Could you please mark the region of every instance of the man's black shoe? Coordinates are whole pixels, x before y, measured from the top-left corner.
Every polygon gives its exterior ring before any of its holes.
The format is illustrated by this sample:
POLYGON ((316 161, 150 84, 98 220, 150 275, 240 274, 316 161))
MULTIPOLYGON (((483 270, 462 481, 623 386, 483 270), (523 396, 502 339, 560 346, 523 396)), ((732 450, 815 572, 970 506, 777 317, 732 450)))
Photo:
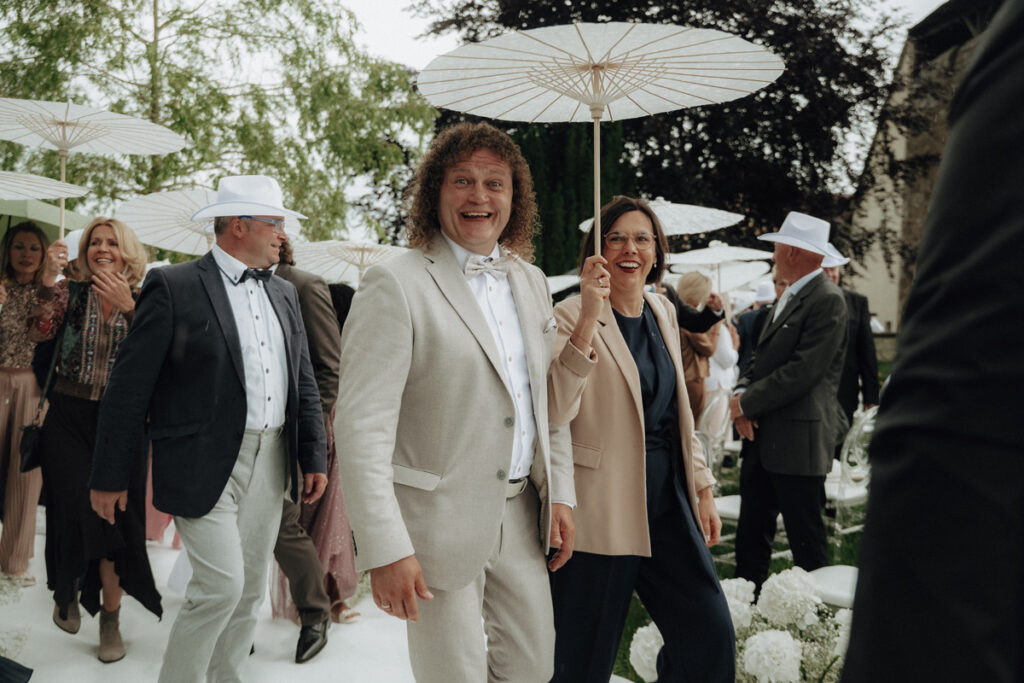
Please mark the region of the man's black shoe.
POLYGON ((310 660, 320 652, 325 646, 327 642, 327 631, 330 625, 330 618, 328 614, 320 623, 309 625, 303 625, 300 630, 295 659, 296 663, 303 663, 310 660))

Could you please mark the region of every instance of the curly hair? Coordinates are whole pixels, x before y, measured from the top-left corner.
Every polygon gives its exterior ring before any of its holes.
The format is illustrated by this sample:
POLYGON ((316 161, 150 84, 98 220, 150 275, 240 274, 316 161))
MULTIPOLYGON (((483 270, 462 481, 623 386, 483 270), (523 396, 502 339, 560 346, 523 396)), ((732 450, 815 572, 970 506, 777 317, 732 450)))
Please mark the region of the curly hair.
MULTIPOLYGON (((654 233, 656 249, 656 259, 646 279, 647 284, 659 282, 663 275, 666 267, 666 255, 668 251, 667 239, 656 215, 649 205, 645 200, 621 195, 617 195, 602 207, 600 212, 601 232, 602 238, 609 233, 619 218, 632 211, 640 211, 650 220, 654 233)), ((594 233, 593 224, 582 242, 579 263, 579 272, 583 271, 585 260, 594 253, 594 233)))
POLYGON ((107 224, 113 230, 124 265, 122 273, 127 280, 130 287, 134 288, 141 282, 145 275, 145 268, 148 257, 145 249, 129 226, 116 218, 96 217, 84 229, 79 244, 78 256, 75 260, 77 278, 82 281, 89 281, 93 273, 88 264, 88 248, 92 234, 96 227, 107 224))
POLYGON ((2 262, 2 270, 0 270, 0 278, 8 278, 13 281, 17 278, 11 260, 11 251, 14 239, 18 234, 23 233, 33 234, 39 239, 42 251, 42 256, 39 266, 33 276, 33 282, 39 283, 46 260, 46 252, 49 245, 49 240, 43 231, 33 221, 22 221, 8 229, 0 242, 0 262, 2 262))
POLYGON ((441 229, 438 215, 441 187, 447 170, 455 163, 482 149, 492 152, 509 165, 513 179, 513 194, 509 221, 498 240, 501 245, 528 262, 532 262, 534 250, 533 237, 537 230, 537 207, 529 168, 518 146, 507 134, 486 123, 471 123, 463 122, 447 128, 434 138, 426 155, 418 167, 405 199, 409 220, 404 233, 411 248, 426 248, 441 229))

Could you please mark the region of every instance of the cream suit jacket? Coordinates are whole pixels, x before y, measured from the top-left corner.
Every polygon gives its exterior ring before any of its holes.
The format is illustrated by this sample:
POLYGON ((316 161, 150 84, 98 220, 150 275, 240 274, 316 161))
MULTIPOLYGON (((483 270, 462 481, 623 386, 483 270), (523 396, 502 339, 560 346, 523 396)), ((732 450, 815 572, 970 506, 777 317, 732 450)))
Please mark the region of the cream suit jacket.
MULTIPOLYGON (((383 566, 415 553, 429 586, 448 591, 464 587, 482 571, 500 533, 512 454, 516 412, 493 336, 452 251, 439 234, 427 250, 414 249, 369 270, 356 294, 343 333, 340 381, 335 430, 343 488, 356 550, 356 566, 360 570, 383 566)), ((538 437, 530 477, 541 498, 538 544, 544 552, 548 551, 551 500, 575 504, 568 428, 548 428, 546 376, 557 334, 546 279, 539 269, 514 257, 508 276, 521 325, 525 346, 538 437)))
MULTIPOLYGON (((549 418, 555 424, 570 423, 578 506, 574 513, 576 533, 574 550, 609 555, 652 555, 646 506, 645 440, 642 398, 638 369, 617 324, 610 303, 606 301, 591 344, 597 359, 588 358, 568 341, 582 309, 579 295, 560 302, 554 310, 558 326, 556 353, 549 372, 549 418)), ((690 504, 699 528, 696 492, 714 483, 695 433, 685 385, 679 332, 674 308, 664 296, 644 292, 645 304, 651 307, 676 370, 676 404, 681 445, 680 460, 686 479, 690 504)))

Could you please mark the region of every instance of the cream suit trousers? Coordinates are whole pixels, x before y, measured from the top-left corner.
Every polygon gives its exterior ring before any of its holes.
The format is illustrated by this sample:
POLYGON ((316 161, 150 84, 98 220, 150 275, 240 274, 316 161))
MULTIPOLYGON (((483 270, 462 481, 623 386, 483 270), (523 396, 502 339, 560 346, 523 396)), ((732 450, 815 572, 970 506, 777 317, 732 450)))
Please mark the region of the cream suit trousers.
POLYGON ((253 640, 258 609, 267 590, 267 570, 278 531, 287 480, 285 445, 281 429, 260 432, 246 431, 230 478, 213 510, 199 518, 173 517, 194 572, 185 592, 185 602, 172 628, 159 677, 159 683, 240 683, 253 640))
MULTIPOLYGON (((554 628, 551 598, 545 558, 538 541, 539 498, 532 483, 520 495, 506 500, 501 530, 484 570, 469 585, 454 591, 441 591, 430 587, 435 599, 419 602, 419 622, 407 622, 410 658, 417 683, 475 683, 505 681, 520 683, 546 683, 553 676, 554 628)), ((459 533, 454 527, 444 533, 459 533)))

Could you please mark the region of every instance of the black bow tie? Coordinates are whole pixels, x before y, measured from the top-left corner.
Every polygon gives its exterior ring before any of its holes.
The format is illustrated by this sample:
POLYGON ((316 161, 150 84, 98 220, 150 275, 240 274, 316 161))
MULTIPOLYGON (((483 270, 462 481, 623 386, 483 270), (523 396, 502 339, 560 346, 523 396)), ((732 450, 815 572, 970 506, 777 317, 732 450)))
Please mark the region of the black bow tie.
POLYGON ((271 270, 267 269, 260 269, 248 268, 243 271, 241 278, 239 279, 239 283, 245 282, 249 278, 257 279, 264 283, 268 282, 273 274, 271 270))

